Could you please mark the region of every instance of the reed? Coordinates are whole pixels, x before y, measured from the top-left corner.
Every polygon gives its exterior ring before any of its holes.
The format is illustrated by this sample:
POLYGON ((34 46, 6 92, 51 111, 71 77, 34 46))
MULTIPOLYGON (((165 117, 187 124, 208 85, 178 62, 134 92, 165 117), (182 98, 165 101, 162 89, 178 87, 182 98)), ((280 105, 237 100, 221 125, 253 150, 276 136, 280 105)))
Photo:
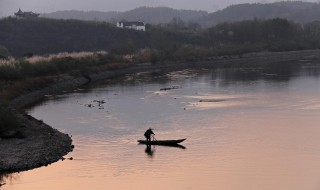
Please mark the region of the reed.
POLYGON ((0 80, 15 80, 24 79, 29 77, 48 76, 56 75, 70 72, 76 70, 82 71, 94 66, 108 65, 109 64, 114 63, 129 62, 130 60, 124 56, 114 55, 104 51, 100 51, 98 52, 89 52, 67 53, 63 53, 55 54, 44 56, 35 56, 28 58, 17 59, 11 58, 7 60, 1 60, 0 65, 0 80))

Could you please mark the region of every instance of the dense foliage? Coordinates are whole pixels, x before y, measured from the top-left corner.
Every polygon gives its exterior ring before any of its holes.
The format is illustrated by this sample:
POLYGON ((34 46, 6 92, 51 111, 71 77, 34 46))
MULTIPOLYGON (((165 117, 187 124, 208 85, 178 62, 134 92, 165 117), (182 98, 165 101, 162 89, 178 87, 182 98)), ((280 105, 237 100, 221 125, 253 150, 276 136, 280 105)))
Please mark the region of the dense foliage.
POLYGON ((268 20, 260 20, 256 19, 231 23, 221 23, 210 28, 206 29, 202 29, 195 23, 187 23, 178 19, 174 19, 171 23, 156 26, 148 25, 146 32, 116 28, 116 27, 106 23, 70 20, 36 19, 25 19, 8 18, 0 20, 0 43, 9 49, 12 55, 18 56, 38 54, 48 54, 62 52, 97 51, 102 50, 108 51, 114 54, 133 54, 144 48, 151 49, 152 55, 149 62, 198 60, 207 57, 219 55, 234 54, 240 54, 248 52, 267 51, 282 51, 308 49, 320 48, 320 22, 314 22, 303 24, 294 23, 284 19, 276 18, 268 20))
POLYGON ((10 55, 10 54, 7 48, 5 48, 5 47, 0 45, 0 59, 4 59, 9 57, 10 55))
MULTIPOLYGON (((4 28, 0 33, 0 44, 3 44, 15 55, 49 54, 59 52, 87 51, 106 50, 111 53, 101 54, 97 53, 93 56, 77 58, 69 56, 52 58, 48 61, 38 61, 35 65, 24 59, 19 59, 13 62, 0 62, 0 79, 9 80, 15 80, 30 77, 46 76, 75 71, 84 71, 93 66, 103 66, 114 67, 111 63, 128 62, 146 62, 159 63, 164 62, 199 61, 213 56, 228 55, 239 55, 250 52, 269 51, 284 51, 320 48, 320 22, 315 22, 304 24, 293 23, 285 19, 253 20, 231 23, 222 23, 207 29, 201 29, 197 26, 176 19, 165 25, 154 26, 148 25, 146 32, 120 29, 105 23, 90 22, 70 20, 32 19, 21 19, 7 18, 0 21, 0 28, 4 28), (123 58, 130 53, 130 59, 123 58)), ((2 48, 6 52, 6 48, 2 48)))
POLYGON ((38 19, 26 19, 6 18, 1 20, 0 21, 0 44, 4 45, 13 55, 17 56, 35 54, 41 54, 80 51, 94 51, 115 49, 125 47, 140 48, 146 45, 144 43, 146 40, 145 35, 141 32, 131 30, 130 32, 116 28, 107 23, 97 22, 90 22, 71 20, 38 19))
POLYGON ((201 30, 195 25, 191 25, 187 23, 180 22, 171 24, 164 25, 160 28, 153 28, 154 32, 150 31, 150 35, 152 35, 157 46, 153 46, 152 48, 166 54, 162 58, 160 55, 160 60, 170 59, 183 61, 188 60, 198 60, 207 57, 223 55, 239 55, 250 52, 269 51, 287 51, 309 49, 315 49, 320 48, 320 23, 319 21, 303 24, 294 23, 285 19, 277 18, 266 20, 259 20, 257 19, 231 23, 221 23, 210 28, 201 30), (155 34, 161 30, 165 34, 159 35, 155 34), (170 37, 163 37, 171 33, 170 37))

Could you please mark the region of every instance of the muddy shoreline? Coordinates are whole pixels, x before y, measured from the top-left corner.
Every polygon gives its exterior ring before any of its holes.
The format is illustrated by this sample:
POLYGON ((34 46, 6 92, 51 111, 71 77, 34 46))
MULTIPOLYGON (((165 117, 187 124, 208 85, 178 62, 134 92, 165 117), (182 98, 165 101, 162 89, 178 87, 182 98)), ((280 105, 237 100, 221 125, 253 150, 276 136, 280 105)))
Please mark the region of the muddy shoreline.
MULTIPOLYGON (((71 91, 88 83, 120 76, 127 74, 131 74, 141 72, 162 72, 193 68, 219 68, 224 67, 241 68, 246 67, 258 68, 270 64, 290 63, 294 61, 292 64, 311 64, 318 63, 320 59, 320 50, 308 50, 304 51, 278 52, 273 53, 266 52, 232 56, 214 57, 197 62, 173 63, 160 63, 153 65, 148 63, 142 64, 135 64, 130 67, 116 70, 105 70, 99 67, 99 72, 94 72, 88 73, 84 76, 75 77, 69 76, 62 79, 58 82, 42 89, 31 92, 18 97, 10 102, 13 107, 17 109, 22 110, 27 107, 34 105, 41 101, 45 100, 45 96, 71 91)), ((20 138, 0 139, 0 147, 2 151, 0 153, 0 173, 9 173, 22 171, 36 168, 56 162, 73 149, 72 140, 70 136, 62 133, 40 121, 22 112, 17 115, 21 121, 21 130, 26 138, 20 138)))
POLYGON ((73 149, 72 141, 69 135, 62 133, 39 120, 25 114, 20 114, 19 112, 18 117, 21 122, 23 126, 20 127, 20 132, 24 134, 25 138, 14 138, 4 139, 0 140, 1 155, 0 162, 1 173, 7 173, 18 172, 35 168, 48 165, 61 159, 65 155, 73 149))

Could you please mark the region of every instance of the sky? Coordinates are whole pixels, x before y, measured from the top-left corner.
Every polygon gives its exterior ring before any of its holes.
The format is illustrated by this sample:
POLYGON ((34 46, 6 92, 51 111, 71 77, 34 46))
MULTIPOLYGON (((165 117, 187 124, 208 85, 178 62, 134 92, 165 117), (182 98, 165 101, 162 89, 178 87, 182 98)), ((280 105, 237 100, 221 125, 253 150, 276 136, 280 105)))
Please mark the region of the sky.
MULTIPOLYGON (((61 10, 78 10, 89 11, 93 10, 102 11, 125 11, 133 9, 139 7, 143 6, 156 7, 162 6, 163 7, 168 7, 176 9, 203 10, 210 12, 213 12, 224 8, 228 6, 233 4, 250 3, 257 3, 255 2, 264 3, 273 2, 276 0, 0 0, 0 17, 12 15, 20 8, 24 11, 31 11, 39 13, 48 13, 61 10)), ((307 1, 320 1, 320 0, 304 0, 307 1)))

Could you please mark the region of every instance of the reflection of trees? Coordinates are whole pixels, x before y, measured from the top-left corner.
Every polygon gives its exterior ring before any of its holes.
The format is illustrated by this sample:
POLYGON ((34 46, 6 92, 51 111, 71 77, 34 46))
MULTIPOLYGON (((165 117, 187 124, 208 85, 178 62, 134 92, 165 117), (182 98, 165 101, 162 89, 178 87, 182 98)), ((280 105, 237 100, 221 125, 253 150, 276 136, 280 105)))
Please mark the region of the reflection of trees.
POLYGON ((90 93, 92 89, 103 86, 110 85, 120 85, 124 87, 140 86, 143 84, 155 83, 170 87, 172 85, 172 81, 175 81, 175 84, 186 79, 196 76, 202 80, 207 81, 211 80, 215 81, 219 81, 219 84, 226 85, 234 84, 234 82, 247 82, 263 80, 263 81, 284 82, 288 82, 294 77, 301 75, 320 77, 320 67, 312 63, 304 65, 300 65, 298 62, 290 61, 285 62, 280 60, 276 61, 262 61, 260 64, 258 59, 258 63, 252 62, 241 62, 241 64, 235 66, 231 65, 212 68, 211 72, 211 76, 209 75, 210 71, 193 69, 190 70, 186 69, 173 69, 171 68, 158 70, 151 72, 145 72, 130 74, 123 76, 101 81, 92 85, 85 91, 80 92, 90 93))
POLYGON ((320 77, 320 68, 319 66, 315 67, 317 66, 312 66, 308 67, 304 67, 302 71, 302 74, 304 74, 308 76, 316 77, 320 77))
MULTIPOLYGON (((255 67, 239 68, 217 69, 212 72, 211 79, 214 80, 219 79, 223 81, 223 85, 233 84, 236 81, 256 81, 260 80, 280 82, 287 82, 293 78, 291 77, 295 77, 301 74, 303 68, 299 64, 291 63, 293 62, 283 63, 276 62, 274 63, 269 63, 265 66, 255 67)), ((316 72, 319 73, 320 71, 316 72)))

